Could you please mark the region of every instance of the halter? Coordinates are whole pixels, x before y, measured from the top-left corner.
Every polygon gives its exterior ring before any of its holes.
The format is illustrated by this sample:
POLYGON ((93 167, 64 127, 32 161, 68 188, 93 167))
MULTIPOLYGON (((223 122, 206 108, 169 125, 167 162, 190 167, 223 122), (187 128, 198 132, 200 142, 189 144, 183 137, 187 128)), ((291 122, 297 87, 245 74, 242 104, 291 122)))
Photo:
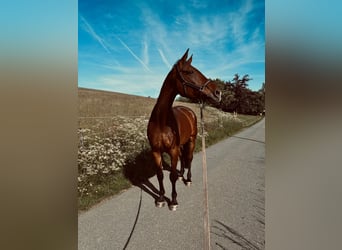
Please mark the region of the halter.
POLYGON ((181 81, 183 85, 184 93, 187 94, 186 88, 187 87, 185 86, 190 87, 201 92, 203 92, 203 91, 207 86, 211 80, 207 80, 202 86, 199 86, 193 83, 186 80, 185 80, 178 67, 177 63, 173 66, 176 67, 177 72, 179 75, 182 81, 181 81))

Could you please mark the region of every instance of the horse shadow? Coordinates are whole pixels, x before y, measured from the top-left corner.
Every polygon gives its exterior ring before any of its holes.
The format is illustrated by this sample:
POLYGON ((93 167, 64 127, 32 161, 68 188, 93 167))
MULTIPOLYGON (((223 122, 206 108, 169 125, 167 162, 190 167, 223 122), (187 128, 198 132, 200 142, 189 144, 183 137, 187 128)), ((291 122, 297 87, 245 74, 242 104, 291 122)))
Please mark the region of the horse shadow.
MULTIPOLYGON (((127 163, 123 168, 123 173, 126 179, 130 181, 132 185, 139 187, 145 192, 151 196, 156 202, 159 195, 159 190, 149 179, 155 176, 157 172, 157 167, 154 161, 151 150, 145 149, 140 153, 132 160, 127 163)), ((163 170, 171 171, 171 167, 167 160, 165 161, 163 156, 162 158, 163 170)), ((170 204, 170 199, 165 196, 167 203, 170 204)))

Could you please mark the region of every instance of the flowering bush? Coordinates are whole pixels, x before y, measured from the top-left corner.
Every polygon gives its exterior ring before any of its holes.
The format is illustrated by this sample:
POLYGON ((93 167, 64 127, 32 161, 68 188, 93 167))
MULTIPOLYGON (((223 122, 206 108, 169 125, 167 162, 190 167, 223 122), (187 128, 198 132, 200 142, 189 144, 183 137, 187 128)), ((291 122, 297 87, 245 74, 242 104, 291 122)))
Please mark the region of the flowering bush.
POLYGON ((78 188, 79 196, 88 195, 89 193, 89 188, 101 181, 104 176, 113 175, 120 171, 127 161, 133 158, 147 146, 146 134, 147 120, 145 117, 138 117, 134 118, 117 116, 119 117, 112 118, 106 126, 103 126, 103 120, 96 123, 90 128, 79 128, 78 133, 79 140, 78 155, 78 188))

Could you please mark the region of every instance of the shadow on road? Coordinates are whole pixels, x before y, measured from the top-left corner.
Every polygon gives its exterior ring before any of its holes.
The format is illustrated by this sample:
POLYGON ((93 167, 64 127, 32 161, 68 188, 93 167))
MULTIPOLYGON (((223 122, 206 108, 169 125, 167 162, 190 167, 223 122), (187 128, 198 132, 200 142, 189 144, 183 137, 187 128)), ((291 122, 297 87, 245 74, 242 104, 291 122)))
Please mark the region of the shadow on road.
MULTIPOLYGON (((239 246, 243 249, 247 249, 260 250, 261 248, 259 247, 254 243, 249 240, 241 234, 232 228, 217 220, 213 221, 215 222, 213 226, 212 227, 212 231, 210 232, 221 238, 226 239, 239 246)), ((217 242, 214 243, 222 249, 228 249, 228 247, 223 246, 221 243, 217 242)))
POLYGON ((125 177, 134 185, 138 185, 146 181, 150 178, 156 175, 156 167, 152 158, 152 153, 148 150, 143 150, 142 152, 137 155, 134 159, 130 161, 124 166, 123 171, 125 177))
MULTIPOLYGON (((145 192, 150 195, 156 200, 159 196, 159 189, 152 184, 149 179, 156 175, 157 166, 156 166, 152 157, 152 154, 150 150, 145 150, 138 154, 135 159, 129 162, 124 166, 123 171, 125 178, 127 179, 134 185, 141 188, 145 192)), ((163 169, 169 171, 171 170, 170 166, 163 158, 163 169)), ((166 201, 169 203, 170 199, 165 196, 166 201)))
POLYGON ((230 136, 232 137, 244 140, 252 141, 264 144, 266 143, 263 141, 253 139, 249 138, 242 137, 236 136, 230 136))

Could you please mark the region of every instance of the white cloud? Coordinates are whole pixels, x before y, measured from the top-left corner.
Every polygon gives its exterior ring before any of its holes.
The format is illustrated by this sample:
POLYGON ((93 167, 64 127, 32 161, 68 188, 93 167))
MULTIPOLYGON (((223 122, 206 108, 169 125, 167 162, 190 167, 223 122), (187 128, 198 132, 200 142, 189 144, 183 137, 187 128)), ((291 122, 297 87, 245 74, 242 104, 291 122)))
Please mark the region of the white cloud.
MULTIPOLYGON (((143 6, 141 9, 142 19, 144 23, 145 28, 143 32, 145 36, 149 37, 151 43, 155 48, 162 49, 165 60, 165 54, 170 55, 174 54, 175 44, 179 44, 180 40, 175 40, 172 30, 168 30, 162 21, 155 12, 154 12, 147 6, 143 6)), ((165 62, 162 56, 161 57, 164 64, 165 62)))
POLYGON ((149 64, 149 57, 148 48, 148 44, 145 38, 142 43, 143 43, 143 49, 142 56, 144 64, 147 65, 149 64))
POLYGON ((205 1, 197 0, 191 0, 191 4, 194 8, 201 9, 205 8, 207 7, 207 3, 205 1))
POLYGON ((129 74, 125 73, 121 74, 105 75, 102 76, 97 79, 97 84, 111 90, 116 92, 127 93, 133 93, 137 95, 141 95, 145 96, 150 95, 156 97, 158 94, 162 85, 165 76, 161 74, 148 74, 141 72, 137 70, 132 70, 133 74, 129 74))

